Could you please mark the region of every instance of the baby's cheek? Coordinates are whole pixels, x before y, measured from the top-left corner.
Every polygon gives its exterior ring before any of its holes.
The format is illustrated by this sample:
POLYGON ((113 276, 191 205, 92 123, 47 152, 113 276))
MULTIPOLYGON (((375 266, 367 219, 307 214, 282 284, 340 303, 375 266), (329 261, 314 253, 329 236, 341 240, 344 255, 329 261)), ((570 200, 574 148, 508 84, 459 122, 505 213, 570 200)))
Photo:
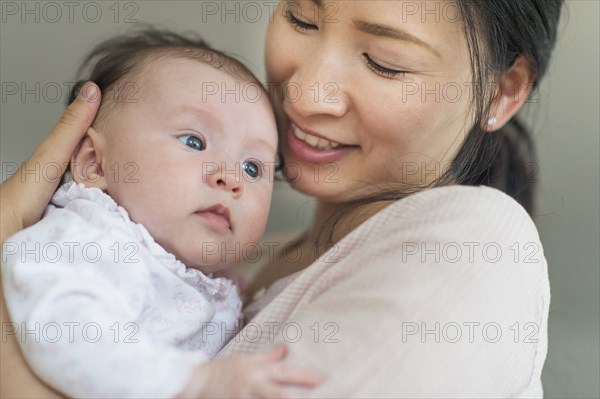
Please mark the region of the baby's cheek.
POLYGON ((262 202, 262 206, 256 207, 253 210, 253 212, 249 212, 247 218, 243 221, 244 225, 245 237, 241 239, 247 242, 254 243, 259 243, 263 237, 267 222, 269 209, 269 203, 262 202))

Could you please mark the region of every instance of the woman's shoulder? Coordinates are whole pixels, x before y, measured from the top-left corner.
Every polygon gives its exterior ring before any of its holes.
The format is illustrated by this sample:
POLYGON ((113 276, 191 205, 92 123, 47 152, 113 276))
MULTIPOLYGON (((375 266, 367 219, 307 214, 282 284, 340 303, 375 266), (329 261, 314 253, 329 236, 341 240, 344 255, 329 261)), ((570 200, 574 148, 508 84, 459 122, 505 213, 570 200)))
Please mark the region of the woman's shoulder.
POLYGON ((513 198, 498 189, 486 186, 449 185, 423 190, 397 201, 392 205, 400 209, 404 208, 419 209, 421 216, 435 215, 447 215, 451 217, 457 215, 484 214, 490 217, 514 217, 531 221, 527 211, 513 198))
POLYGON ((381 211, 346 237, 335 250, 336 254, 329 254, 325 258, 336 258, 339 268, 331 268, 330 273, 346 275, 348 279, 362 280, 385 285, 389 282, 424 277, 426 284, 432 284, 436 281, 447 288, 452 281, 465 288, 493 287, 493 292, 507 294, 515 289, 528 289, 535 286, 544 297, 549 295, 547 264, 535 224, 522 206, 509 196, 493 188, 482 186, 446 186, 423 191, 397 201, 381 211))
POLYGON ((409 229, 415 234, 427 231, 440 238, 462 235, 480 239, 484 236, 497 240, 509 239, 526 240, 539 242, 539 235, 532 219, 525 209, 514 199, 500 190, 486 186, 474 186, 452 185, 423 190, 395 202, 375 215, 371 221, 377 228, 367 229, 380 235, 384 234, 392 238, 399 233, 409 229))
MULTIPOLYGON (((414 374, 415 363, 425 368, 432 364, 453 365, 442 373, 435 374, 436 383, 455 395, 472 391, 474 396, 523 397, 540 396, 540 377, 547 350, 547 322, 550 297, 546 263, 536 229, 526 211, 514 200, 500 191, 486 187, 451 186, 427 190, 402 199, 385 208, 347 236, 333 249, 299 276, 271 307, 271 312, 283 307, 288 319, 310 326, 317 321, 335 323, 340 342, 361 342, 367 337, 377 344, 351 352, 354 357, 371 359, 365 369, 374 364, 385 364, 391 378, 404 374, 408 396, 422 396, 431 379, 431 373, 414 374)), ((262 317, 271 321, 272 312, 262 317)))

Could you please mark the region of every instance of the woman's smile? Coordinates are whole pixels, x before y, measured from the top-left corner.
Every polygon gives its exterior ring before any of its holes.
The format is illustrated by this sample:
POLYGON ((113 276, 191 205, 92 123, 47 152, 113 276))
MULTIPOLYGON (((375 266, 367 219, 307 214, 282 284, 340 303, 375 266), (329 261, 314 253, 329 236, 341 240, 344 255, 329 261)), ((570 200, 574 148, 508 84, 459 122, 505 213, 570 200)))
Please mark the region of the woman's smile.
POLYGON ((361 147, 354 145, 350 146, 328 140, 306 132, 299 128, 290 121, 285 133, 285 142, 286 149, 292 153, 297 158, 302 161, 313 163, 332 163, 338 161, 361 147))
POLYGON ((321 150, 330 150, 338 147, 340 144, 326 139, 310 133, 308 133, 302 130, 297 126, 291 123, 292 130, 295 137, 307 143, 312 146, 317 148, 321 150))

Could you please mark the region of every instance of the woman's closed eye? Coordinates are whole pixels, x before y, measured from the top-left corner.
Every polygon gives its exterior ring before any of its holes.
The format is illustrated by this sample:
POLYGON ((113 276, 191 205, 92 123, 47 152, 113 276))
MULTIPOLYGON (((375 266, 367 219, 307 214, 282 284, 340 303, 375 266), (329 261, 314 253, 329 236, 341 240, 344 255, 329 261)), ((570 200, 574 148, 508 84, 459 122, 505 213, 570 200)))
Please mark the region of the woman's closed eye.
POLYGON ((177 137, 178 140, 187 146, 193 149, 198 151, 202 151, 206 149, 206 145, 204 141, 199 137, 194 135, 182 135, 177 137))
POLYGON ((403 77, 409 72, 398 70, 392 69, 382 66, 374 61, 367 53, 363 53, 363 56, 366 62, 368 67, 376 73, 385 77, 390 78, 403 77))
POLYGON ((318 28, 316 25, 306 22, 296 17, 289 9, 285 11, 284 15, 284 19, 293 26, 300 31, 317 30, 318 28))
MULTIPOLYGON (((397 70, 385 67, 374 61, 367 53, 363 53, 363 57, 365 60, 369 69, 382 76, 388 78, 404 77, 409 72, 407 71, 397 70)), ((284 19, 296 29, 300 31, 318 30, 318 26, 302 20, 293 14, 289 8, 284 14, 284 19)))

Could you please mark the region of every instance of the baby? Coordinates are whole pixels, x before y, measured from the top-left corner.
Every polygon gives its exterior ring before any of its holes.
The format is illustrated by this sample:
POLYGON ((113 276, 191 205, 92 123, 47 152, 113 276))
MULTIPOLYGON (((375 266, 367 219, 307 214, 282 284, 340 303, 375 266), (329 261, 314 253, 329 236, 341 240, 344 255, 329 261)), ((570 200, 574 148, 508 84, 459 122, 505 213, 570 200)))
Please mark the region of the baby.
POLYGON ((241 260, 243 254, 264 234, 273 186, 273 166, 276 160, 277 134, 273 112, 267 95, 257 79, 241 63, 194 40, 171 33, 150 30, 131 36, 120 37, 101 43, 85 62, 96 60, 90 79, 98 84, 104 94, 98 116, 70 160, 73 180, 57 190, 41 222, 9 238, 4 247, 3 283, 11 319, 25 332, 18 341, 31 368, 50 385, 68 396, 79 397, 268 397, 289 394, 294 387, 315 387, 320 378, 312 372, 284 366, 285 348, 279 347, 257 355, 224 357, 208 362, 239 329, 241 302, 235 285, 228 279, 212 275, 241 260))

